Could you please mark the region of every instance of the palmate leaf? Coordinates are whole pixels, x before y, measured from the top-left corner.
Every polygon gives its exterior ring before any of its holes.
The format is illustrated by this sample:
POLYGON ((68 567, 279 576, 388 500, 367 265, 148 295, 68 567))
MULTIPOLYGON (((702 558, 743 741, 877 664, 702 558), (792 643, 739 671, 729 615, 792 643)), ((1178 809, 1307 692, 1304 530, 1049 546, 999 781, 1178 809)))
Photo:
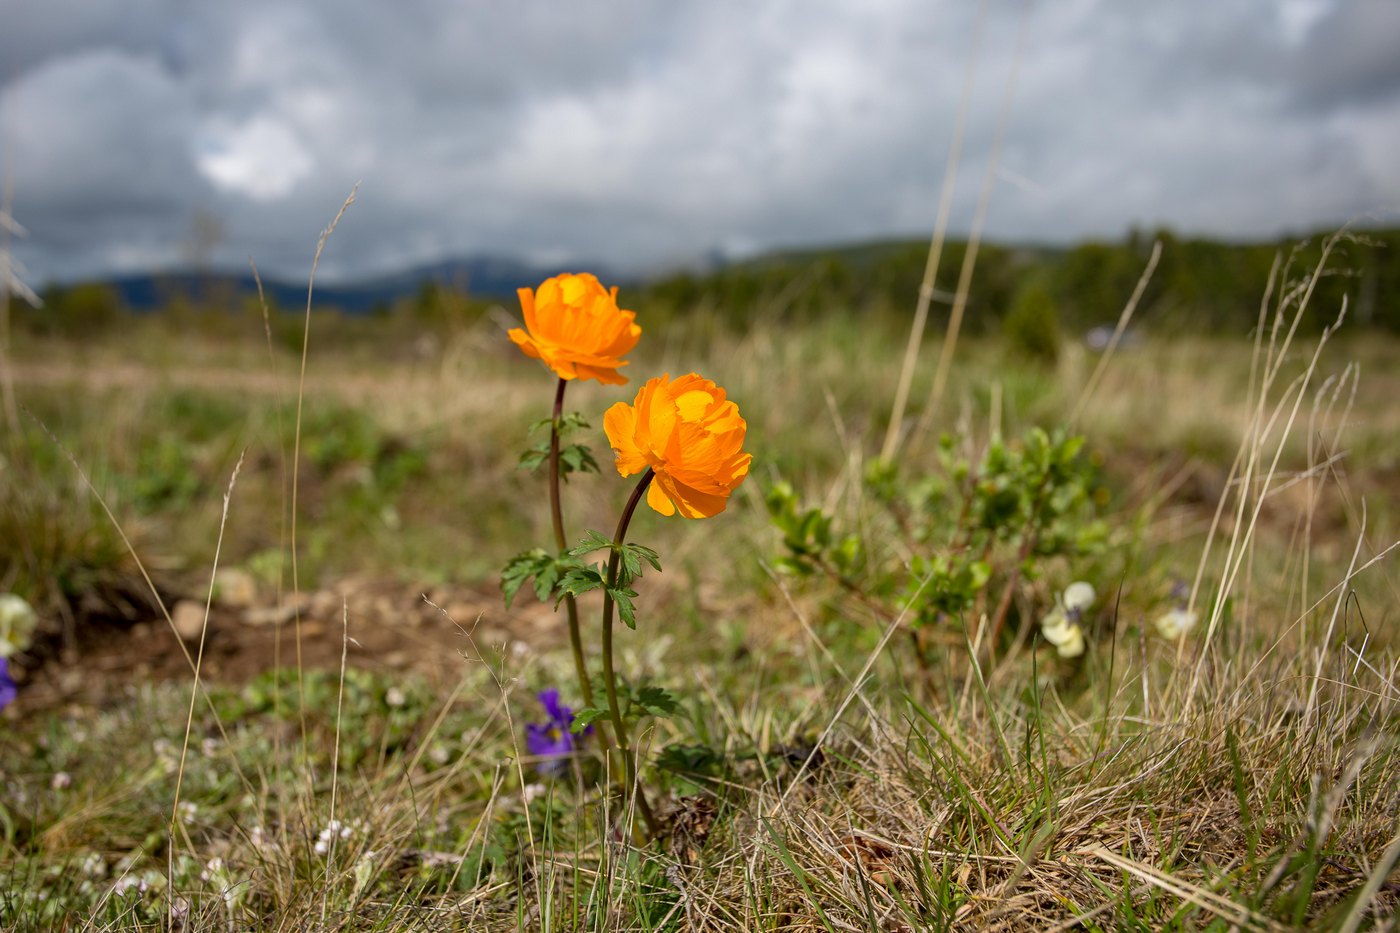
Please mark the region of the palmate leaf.
POLYGON ((568 550, 567 554, 573 557, 582 557, 599 550, 612 548, 612 540, 596 530, 587 530, 579 544, 568 550))
POLYGON ((585 593, 604 588, 605 582, 601 564, 589 566, 580 566, 576 565, 567 570, 558 584, 559 595, 556 599, 556 603, 566 595, 577 597, 585 593))
POLYGON ((599 466, 589 447, 582 444, 573 444, 565 447, 560 451, 560 467, 561 475, 567 475, 571 473, 584 472, 599 473, 599 466))
MULTIPOLYGON (((588 446, 581 444, 573 444, 560 448, 559 471, 562 477, 581 472, 599 472, 599 465, 588 446)), ((549 457, 549 446, 547 442, 543 442, 523 452, 519 458, 518 468, 527 471, 537 470, 547 462, 549 457)))
POLYGON ((703 745, 671 745, 666 747, 658 757, 656 762, 658 767, 677 774, 716 775, 720 773, 725 760, 722 753, 703 745))
POLYGON ((636 630, 635 608, 632 601, 639 593, 625 586, 616 586, 606 589, 616 604, 619 617, 631 629, 636 630))
POLYGON ((640 688, 633 699, 634 703, 654 716, 667 719, 675 713, 679 705, 677 699, 663 688, 649 685, 640 688))
POLYGON ((606 710, 592 707, 588 707, 576 711, 570 729, 575 734, 581 734, 594 722, 605 718, 609 715, 606 710))
POLYGON ((523 552, 510 560, 502 571, 501 583, 505 604, 508 608, 521 587, 533 578, 535 594, 542 601, 546 601, 565 569, 558 558, 539 548, 523 552))
MULTIPOLYGON (((565 414, 559 419, 558 434, 562 437, 576 430, 588 429, 592 426, 580 412, 570 412, 565 414)), ((533 422, 529 427, 529 432, 533 434, 538 431, 550 428, 554 423, 554 418, 545 418, 533 422)))
POLYGON ((643 572, 643 562, 652 566, 658 572, 662 571, 658 553, 654 550, 646 546, 635 544, 627 544, 622 548, 621 553, 623 576, 620 582, 629 583, 641 577, 643 572))
POLYGON ((548 460, 548 445, 538 445, 521 453, 518 464, 518 469, 531 472, 543 465, 548 460))

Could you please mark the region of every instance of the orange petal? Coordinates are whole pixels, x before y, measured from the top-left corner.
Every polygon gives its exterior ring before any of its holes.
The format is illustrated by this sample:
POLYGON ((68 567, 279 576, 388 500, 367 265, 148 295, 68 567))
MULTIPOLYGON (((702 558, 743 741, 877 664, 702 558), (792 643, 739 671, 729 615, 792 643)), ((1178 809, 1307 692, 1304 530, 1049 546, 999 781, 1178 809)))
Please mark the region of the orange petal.
POLYGON ((621 476, 628 476, 640 472, 646 468, 648 462, 642 450, 638 448, 635 437, 636 425, 636 413, 633 407, 624 402, 617 402, 607 410, 604 417, 604 427, 605 433, 616 456, 616 466, 621 476))
POLYGON ((662 477, 658 476, 652 482, 647 493, 647 502, 653 509, 664 516, 670 516, 676 513, 676 508, 663 490, 660 484, 662 477))
POLYGON ((654 482, 661 482, 668 498, 674 503, 676 511, 686 518, 698 518, 711 517, 724 511, 729 496, 701 491, 682 483, 667 475, 661 473, 654 482))

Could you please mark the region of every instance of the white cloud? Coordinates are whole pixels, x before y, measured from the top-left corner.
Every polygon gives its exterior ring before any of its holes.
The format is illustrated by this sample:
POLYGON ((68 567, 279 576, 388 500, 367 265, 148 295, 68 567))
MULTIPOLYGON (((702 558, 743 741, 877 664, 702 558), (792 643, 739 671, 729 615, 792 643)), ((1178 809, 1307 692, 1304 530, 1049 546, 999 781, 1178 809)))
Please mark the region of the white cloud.
POLYGON ((198 166, 201 172, 222 189, 235 194, 242 194, 260 202, 280 199, 292 192, 297 184, 308 176, 314 167, 313 158, 291 127, 270 116, 259 115, 242 124, 230 124, 222 120, 212 121, 196 144, 198 166))
MULTIPOLYGON (((346 278, 469 251, 575 256, 634 268, 692 257, 725 244, 747 248, 925 231, 931 224, 974 27, 975 4, 918 0, 707 0, 456 4, 438 0, 298 0, 192 5, 166 0, 20 0, 0 39, 0 130, 18 186, 16 211, 33 231, 22 255, 38 277, 77 275, 139 262, 180 262, 195 215, 216 215, 226 235, 214 259, 239 268, 250 253, 266 271, 303 274, 318 233, 357 180, 360 199, 327 251, 323 272, 346 278)), ((1400 115, 1400 59, 1386 52, 1400 6, 1368 0, 1247 0, 1204 7, 1160 4, 1147 11, 1104 0, 1034 4, 1002 177, 993 200, 988 232, 1012 240, 1119 234, 1132 224, 1167 223, 1196 233, 1257 234, 1330 223, 1400 202, 1400 165, 1391 156, 1400 115)), ((966 230, 991 142, 1023 4, 992 0, 985 28, 953 226, 966 230)))

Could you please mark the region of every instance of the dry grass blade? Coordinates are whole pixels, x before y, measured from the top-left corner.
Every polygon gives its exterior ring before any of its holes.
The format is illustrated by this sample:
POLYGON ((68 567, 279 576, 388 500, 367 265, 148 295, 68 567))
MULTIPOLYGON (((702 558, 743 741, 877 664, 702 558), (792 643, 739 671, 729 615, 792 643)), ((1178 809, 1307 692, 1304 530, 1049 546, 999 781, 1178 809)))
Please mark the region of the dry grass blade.
POLYGON ((208 629, 209 613, 213 603, 216 579, 232 494, 243 465, 246 452, 241 452, 232 472, 223 499, 219 529, 200 630, 199 643, 194 663, 193 678, 171 807, 168 837, 168 864, 169 894, 167 899, 170 925, 174 926, 176 830, 179 825, 179 807, 197 698, 200 692, 200 679, 208 629))
MULTIPOLYGON (((1358 892, 1355 902, 1338 929, 1338 933, 1355 933, 1364 921, 1366 913, 1371 910, 1382 886, 1386 884, 1388 878, 1400 865, 1400 832, 1391 841, 1376 864, 1362 889, 1358 892)), ((1383 919, 1378 915, 1376 919, 1378 928, 1383 919)))
POLYGON ((359 185, 357 182, 330 223, 322 232, 318 240, 309 274, 297 394, 293 444, 290 516, 290 549, 294 612, 293 617, 299 700, 302 718, 301 727, 303 752, 306 748, 305 691, 303 672, 300 584, 297 539, 298 506, 301 440, 312 307, 316 273, 325 246, 345 213, 355 200, 359 185))
POLYGON ((1245 929, 1274 931, 1286 929, 1281 924, 1198 885, 1183 881, 1154 867, 1117 854, 1100 845, 1086 848, 1081 854, 1104 862, 1116 868, 1129 873, 1159 888, 1245 929))
POLYGON ((1090 378, 1082 390, 1079 398, 1069 416, 1068 423, 1072 426, 1077 424, 1084 409, 1092 398, 1114 353, 1134 314, 1143 294, 1155 271, 1162 253, 1162 243, 1158 239, 1154 243, 1148 262, 1120 316, 1113 332, 1090 378))
POLYGON ((978 12, 948 155, 934 230, 928 253, 890 417, 880 455, 882 459, 891 460, 897 451, 910 388, 922 341, 944 245, 968 112, 970 107, 988 2, 983 0, 978 4, 978 12))
POLYGON ((971 289, 972 280, 992 193, 997 179, 1001 151, 1013 107, 1030 19, 1030 1, 1026 0, 1022 5, 1015 49, 998 119, 996 132, 989 157, 965 255, 960 271, 946 335, 941 350, 931 389, 923 412, 912 434, 914 441, 926 435, 941 404, 971 289))

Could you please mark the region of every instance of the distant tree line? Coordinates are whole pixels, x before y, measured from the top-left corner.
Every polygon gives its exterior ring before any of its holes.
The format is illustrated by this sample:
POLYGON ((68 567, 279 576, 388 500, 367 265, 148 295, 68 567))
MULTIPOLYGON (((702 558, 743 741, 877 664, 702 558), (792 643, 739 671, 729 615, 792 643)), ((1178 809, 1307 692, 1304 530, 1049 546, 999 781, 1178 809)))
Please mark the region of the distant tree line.
MULTIPOLYGON (((1031 348, 1052 346, 1057 330, 1081 331, 1115 322, 1145 268, 1155 240, 1163 242, 1161 261, 1139 304, 1135 325, 1161 333, 1248 333, 1255 324, 1272 268, 1279 263, 1275 294, 1313 274, 1327 236, 1242 244, 1179 236, 1164 230, 1153 233, 1134 232, 1120 242, 1088 241, 1069 247, 984 243, 980 248, 964 326, 973 334, 1011 330, 1031 348)), ((928 245, 922 242, 901 241, 772 254, 699 272, 676 273, 641 285, 624 285, 624 304, 656 318, 690 316, 700 311, 735 329, 834 313, 857 313, 897 319, 913 312, 923 275, 928 245)), ((1339 239, 1316 285, 1302 328, 1316 331, 1332 321, 1346 298, 1350 325, 1400 332, 1400 229, 1363 230, 1339 239)), ((20 331, 87 337, 118 325, 131 315, 119 289, 108 283, 94 282, 45 289, 42 309, 13 302, 12 319, 20 331)), ((450 286, 428 282, 393 300, 377 301, 368 313, 341 315, 333 306, 317 305, 320 314, 364 321, 409 321, 426 330, 448 330, 476 323, 497 303, 514 309, 514 296, 469 296, 450 286)), ((216 281, 207 287, 175 287, 162 297, 160 313, 190 327, 221 331, 248 317, 263 318, 262 304, 253 296, 216 281)), ((935 284, 932 327, 945 320, 968 244, 948 242, 935 284)), ((269 317, 275 339, 299 347, 301 328, 292 315, 278 314, 275 299, 269 317)))
MULTIPOLYGON (((1121 242, 1088 241, 1069 248, 981 244, 964 325, 975 332, 999 330, 1008 318, 1053 315, 1060 326, 1080 330, 1115 322, 1147 265, 1154 241, 1162 241, 1162 257, 1139 306, 1134 323, 1154 330, 1243 333, 1254 327, 1274 262, 1279 262, 1277 296, 1285 285, 1312 275, 1322 254, 1324 234, 1306 240, 1240 244, 1178 236, 1165 230, 1150 234, 1135 232, 1121 242)), ((674 275, 649 286, 648 299, 678 312, 698 306, 710 306, 740 326, 756 318, 794 318, 838 310, 912 312, 923 276, 928 246, 922 242, 898 242, 770 255, 706 272, 674 275)), ((1332 322, 1346 297, 1350 323, 1400 332, 1400 230, 1366 230, 1340 239, 1316 284, 1303 327, 1314 331, 1332 322)), ((935 286, 934 318, 946 318, 967 245, 954 241, 945 247, 935 286)))

